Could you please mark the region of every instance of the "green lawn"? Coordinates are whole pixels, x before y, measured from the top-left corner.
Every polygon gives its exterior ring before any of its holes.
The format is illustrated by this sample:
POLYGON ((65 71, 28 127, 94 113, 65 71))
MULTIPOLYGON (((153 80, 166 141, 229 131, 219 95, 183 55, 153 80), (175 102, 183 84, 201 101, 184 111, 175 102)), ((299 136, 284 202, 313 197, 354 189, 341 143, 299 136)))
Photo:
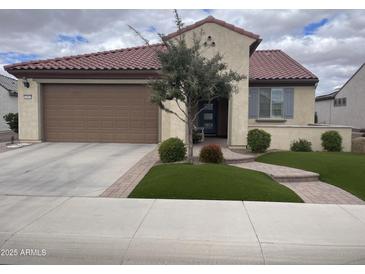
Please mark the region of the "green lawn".
POLYGON ((362 154, 334 152, 275 152, 273 153, 269 153, 259 157, 257 160, 261 162, 286 166, 303 169, 309 171, 315 172, 320 174, 320 180, 339 187, 347 191, 364 200, 365 200, 365 155, 362 154))
POLYGON ((258 172, 225 165, 209 164, 194 165, 186 164, 164 164, 153 167, 129 196, 131 198, 153 198, 176 199, 198 199, 221 200, 237 200, 260 201, 302 202, 301 198, 289 189, 277 183, 264 174, 258 172))

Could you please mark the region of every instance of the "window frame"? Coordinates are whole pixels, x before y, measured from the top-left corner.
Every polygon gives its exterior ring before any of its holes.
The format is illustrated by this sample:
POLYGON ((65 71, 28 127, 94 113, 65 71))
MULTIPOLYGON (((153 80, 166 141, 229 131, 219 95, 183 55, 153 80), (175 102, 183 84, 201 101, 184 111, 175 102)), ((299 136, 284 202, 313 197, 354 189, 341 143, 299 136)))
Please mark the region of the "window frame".
POLYGON ((347 101, 346 97, 342 97, 338 98, 335 98, 334 101, 334 107, 345 107, 347 105, 347 101))
POLYGON ((264 120, 284 120, 285 118, 284 108, 285 100, 285 94, 284 87, 257 87, 258 89, 258 105, 257 107, 258 111, 257 115, 257 119, 264 120), (270 116, 268 117, 262 117, 261 118, 260 113, 261 110, 260 105, 261 89, 270 89, 270 116), (272 110, 273 108, 273 99, 272 93, 273 95, 273 90, 280 90, 281 92, 281 116, 273 116, 272 110))

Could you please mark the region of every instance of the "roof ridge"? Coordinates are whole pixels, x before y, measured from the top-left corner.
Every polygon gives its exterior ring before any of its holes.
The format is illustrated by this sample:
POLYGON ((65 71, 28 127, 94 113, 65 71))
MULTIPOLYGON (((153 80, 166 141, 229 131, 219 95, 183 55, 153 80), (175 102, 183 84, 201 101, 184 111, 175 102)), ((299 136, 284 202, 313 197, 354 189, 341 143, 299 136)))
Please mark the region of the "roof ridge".
POLYGON ((155 47, 163 45, 162 43, 155 43, 157 44, 148 45, 144 45, 131 47, 115 49, 102 51, 87 53, 82 54, 65 56, 61 57, 50 58, 33 60, 24 62, 15 63, 3 66, 5 67, 3 68, 10 68, 23 65, 27 65, 36 64, 42 62, 58 61, 63 60, 67 60, 77 58, 92 56, 96 56, 104 54, 119 52, 129 50, 151 47, 155 47))
POLYGON ((365 65, 365 61, 350 77, 351 78, 347 79, 345 83, 336 91, 336 96, 341 90, 342 92, 342 90, 355 76, 356 75, 358 74, 365 65))
POLYGON ((166 35, 165 37, 168 39, 172 38, 187 31, 194 29, 206 23, 215 23, 231 30, 245 35, 257 40, 260 39, 260 35, 254 33, 246 30, 244 28, 236 26, 225 21, 214 17, 210 14, 209 16, 192 24, 186 26, 179 30, 166 35))
POLYGON ((258 52, 271 51, 277 51, 284 52, 280 49, 260 49, 262 50, 257 50, 254 52, 258 52))

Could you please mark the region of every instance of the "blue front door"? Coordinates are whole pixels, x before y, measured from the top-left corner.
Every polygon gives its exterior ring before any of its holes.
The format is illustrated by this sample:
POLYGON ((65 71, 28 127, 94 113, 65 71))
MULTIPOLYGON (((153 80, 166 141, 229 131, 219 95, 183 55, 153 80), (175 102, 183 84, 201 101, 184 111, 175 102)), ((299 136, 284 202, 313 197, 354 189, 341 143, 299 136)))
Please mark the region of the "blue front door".
POLYGON ((201 102, 198 109, 202 109, 204 106, 204 110, 200 113, 199 118, 199 127, 203 127, 204 129, 204 133, 208 135, 216 135, 217 133, 217 101, 214 101, 210 103, 201 102))

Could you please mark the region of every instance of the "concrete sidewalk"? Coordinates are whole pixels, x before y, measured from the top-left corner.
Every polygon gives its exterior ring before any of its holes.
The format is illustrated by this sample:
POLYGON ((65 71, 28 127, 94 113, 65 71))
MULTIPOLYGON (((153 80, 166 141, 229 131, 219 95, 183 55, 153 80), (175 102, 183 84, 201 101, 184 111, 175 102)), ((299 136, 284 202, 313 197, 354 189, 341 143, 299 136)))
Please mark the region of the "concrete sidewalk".
POLYGON ((177 200, 127 199, 74 197, 66 198, 23 196, 0 196, 0 244, 2 250, 17 250, 18 256, 0 256, 0 263, 5 264, 361 264, 365 263, 365 205, 326 205, 231 201, 177 200), (26 249, 32 249, 32 256, 18 255, 26 249))

